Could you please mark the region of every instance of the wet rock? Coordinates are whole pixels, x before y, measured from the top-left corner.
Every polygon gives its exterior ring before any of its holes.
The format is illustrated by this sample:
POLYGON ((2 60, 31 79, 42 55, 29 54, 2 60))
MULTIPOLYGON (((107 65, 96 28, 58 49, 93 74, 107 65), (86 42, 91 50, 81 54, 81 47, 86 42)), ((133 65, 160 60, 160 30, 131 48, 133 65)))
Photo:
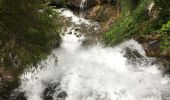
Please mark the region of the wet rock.
POLYGON ((124 58, 125 57, 128 59, 132 59, 143 58, 143 57, 137 50, 133 50, 128 47, 126 47, 125 50, 124 58))
POLYGON ((55 84, 56 83, 45 83, 47 84, 45 89, 43 93, 43 100, 53 100, 54 93, 57 91, 55 90, 59 85, 59 83, 55 84))
POLYGON ((67 93, 64 91, 63 91, 59 93, 57 97, 58 98, 63 98, 67 97, 67 93))
POLYGON ((60 85, 60 83, 49 83, 51 82, 47 83, 46 81, 45 86, 46 87, 43 93, 43 100, 55 100, 53 99, 57 100, 64 99, 67 97, 67 93, 66 92, 61 90, 60 85))
POLYGON ((149 63, 148 59, 147 59, 136 50, 134 50, 128 47, 126 47, 123 52, 124 52, 124 57, 127 58, 127 63, 130 64, 134 65, 136 68, 136 65, 141 64, 148 64, 149 63))
POLYGON ((95 21, 101 22, 107 20, 112 16, 115 16, 116 14, 114 10, 117 9, 111 5, 107 4, 104 5, 102 5, 96 6, 88 10, 86 14, 85 18, 90 19, 97 20, 95 21))
POLYGON ((162 57, 160 58, 159 58, 153 63, 161 66, 161 70, 165 73, 163 74, 167 74, 170 75, 170 60, 162 57))
POLYGON ((137 37, 136 40, 141 43, 144 43, 157 40, 157 41, 160 40, 161 40, 161 35, 156 33, 151 34, 137 37))
POLYGON ((74 33, 74 35, 78 35, 78 33, 74 33))
POLYGON ((8 100, 27 100, 26 95, 25 97, 25 92, 17 91, 13 91, 12 95, 10 96, 8 100))
POLYGON ((160 44, 161 41, 154 40, 156 41, 147 42, 149 43, 144 43, 143 46, 146 52, 147 56, 152 57, 159 57, 161 53, 160 44))
POLYGON ((76 27, 75 31, 79 31, 78 27, 77 29, 76 27))
POLYGON ((93 37, 85 37, 87 38, 83 40, 81 45, 84 47, 90 47, 94 45, 97 45, 98 41, 98 38, 91 36, 93 37))
POLYGON ((154 33, 152 34, 146 35, 137 37, 136 40, 143 45, 144 50, 145 49, 147 56, 152 57, 160 57, 161 51, 160 47, 161 43, 161 35, 159 34, 154 33))
POLYGON ((82 36, 79 34, 75 36, 78 37, 80 38, 82 36))
POLYGON ((165 57, 170 58, 170 48, 168 48, 164 50, 161 54, 161 56, 165 57))
POLYGON ((83 16, 87 19, 92 19, 100 23, 102 32, 103 32, 109 29, 109 28, 115 21, 118 17, 120 13, 120 11, 119 6, 116 5, 104 4, 102 5, 95 6, 89 9, 85 12, 85 16, 83 16))
POLYGON ((147 56, 151 57, 155 57, 157 58, 156 61, 155 61, 152 63, 160 66, 161 66, 161 68, 164 73, 165 74, 169 74, 170 72, 170 48, 165 49, 167 50, 162 51, 160 47, 161 47, 161 40, 162 38, 160 34, 153 33, 153 34, 146 35, 138 37, 137 40, 139 42, 143 45, 143 49, 144 48, 147 55, 147 56))
POLYGON ((66 33, 71 35, 73 33, 71 32, 66 33))

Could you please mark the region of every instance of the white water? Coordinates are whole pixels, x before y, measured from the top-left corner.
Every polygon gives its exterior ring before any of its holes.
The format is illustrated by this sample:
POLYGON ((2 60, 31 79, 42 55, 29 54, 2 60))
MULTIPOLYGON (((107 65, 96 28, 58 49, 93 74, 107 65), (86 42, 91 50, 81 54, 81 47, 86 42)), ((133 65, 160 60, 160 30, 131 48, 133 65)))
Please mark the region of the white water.
POLYGON ((87 0, 81 0, 80 7, 80 16, 83 17, 84 17, 84 11, 87 6, 87 0))
MULTIPOLYGON (((68 96, 67 96, 66 100, 168 100, 166 96, 169 95, 168 92, 170 88, 170 79, 167 77, 163 77, 158 69, 159 66, 153 65, 145 61, 136 65, 130 64, 132 63, 127 63, 127 58, 124 57, 124 48, 128 47, 134 50, 136 50, 147 59, 149 60, 145 55, 145 53, 141 45, 136 42, 137 41, 131 40, 127 41, 115 47, 102 47, 100 44, 90 48, 85 48, 80 46, 84 37, 77 38, 74 34, 67 34, 63 36, 63 40, 61 48, 53 51, 53 54, 58 57, 58 61, 57 65, 54 58, 52 55, 48 57, 47 61, 42 62, 42 66, 47 66, 42 69, 40 68, 33 72, 29 72, 21 77, 22 82, 21 89, 26 92, 26 97, 27 95, 28 100, 42 100, 42 93, 45 87, 43 82, 61 83, 61 89, 67 92, 68 96), (161 96, 164 95, 164 97, 161 96)), ((70 31, 70 28, 66 31, 70 31)), ((58 98, 54 97, 54 100, 58 98)))

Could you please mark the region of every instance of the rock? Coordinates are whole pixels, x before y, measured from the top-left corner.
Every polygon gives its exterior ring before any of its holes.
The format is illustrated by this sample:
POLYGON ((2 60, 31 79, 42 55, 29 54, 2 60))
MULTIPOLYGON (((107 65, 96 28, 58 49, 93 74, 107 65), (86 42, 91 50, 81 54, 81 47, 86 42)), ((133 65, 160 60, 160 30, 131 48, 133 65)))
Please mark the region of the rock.
POLYGON ((102 26, 101 27, 102 32, 103 32, 109 29, 109 28, 115 21, 118 17, 120 13, 120 11, 119 6, 115 5, 106 4, 102 4, 102 5, 95 6, 91 8, 86 11, 85 12, 85 16, 83 16, 87 19, 92 19, 98 22, 100 22, 98 23, 102 26))
MULTIPOLYGON (((66 0, 67 4, 71 7, 76 8, 80 8, 80 7, 82 0, 66 0)), ((97 5, 98 5, 98 4, 100 0, 88 0, 86 1, 87 3, 86 8, 93 7, 91 6, 97 5)))
POLYGON ((74 35, 78 35, 78 33, 74 33, 74 35))
POLYGON ((60 83, 49 83, 47 82, 46 81, 45 86, 46 87, 43 93, 43 100, 54 100, 54 98, 58 98, 55 100, 62 99, 66 98, 67 94, 66 92, 61 90, 60 85, 60 83))
POLYGON ((146 35, 137 37, 136 40, 143 45, 144 50, 145 49, 147 56, 152 57, 160 57, 161 51, 160 47, 161 43, 160 45, 161 41, 161 35, 159 34, 154 33, 152 34, 146 35))
POLYGON ((136 40, 141 43, 151 42, 152 41, 157 40, 161 40, 161 35, 156 33, 152 33, 152 34, 141 36, 137 37, 136 40))
POLYGON ((137 50, 133 50, 128 47, 126 47, 125 50, 124 58, 125 57, 128 59, 132 59, 143 58, 143 57, 137 50))
POLYGON ((148 13, 151 18, 156 19, 159 15, 160 12, 159 9, 155 4, 155 2, 151 1, 150 5, 148 6, 148 10, 149 12, 148 13))
POLYGON ((78 37, 80 38, 82 36, 79 34, 75 36, 78 37))
POLYGON ((27 100, 26 95, 25 97, 25 92, 17 91, 13 91, 13 93, 11 95, 8 100, 27 100))
POLYGON ((66 33, 71 35, 73 33, 71 32, 66 33))
POLYGON ((97 43, 98 39, 99 38, 93 37, 87 37, 87 38, 83 40, 81 45, 84 47, 90 47, 94 45, 97 45, 98 41, 97 43))
POLYGON ((64 91, 63 91, 59 93, 57 97, 58 98, 63 98, 67 97, 67 93, 64 91))
POLYGON ((76 28, 75 31, 79 31, 79 28, 76 28))
POLYGON ((152 57, 159 57, 161 53, 160 44, 161 41, 159 41, 155 40, 155 41, 148 42, 143 44, 144 49, 145 49, 147 56, 152 57))
POLYGON ((123 52, 125 52, 124 55, 125 58, 127 58, 127 63, 129 63, 135 66, 140 63, 142 64, 142 62, 143 62, 147 63, 147 59, 143 56, 136 50, 132 50, 131 48, 127 47, 126 47, 123 52))
POLYGON ((170 75, 170 60, 169 60, 165 58, 161 57, 162 58, 158 58, 154 63, 155 64, 162 66, 161 69, 162 70, 164 74, 166 74, 170 75))
POLYGON ((55 90, 59 85, 59 83, 55 84, 56 83, 45 83, 46 88, 45 89, 43 93, 43 100, 53 100, 54 93, 57 91, 55 90))
POLYGON ((166 49, 161 53, 161 56, 165 57, 170 58, 170 47, 166 49))

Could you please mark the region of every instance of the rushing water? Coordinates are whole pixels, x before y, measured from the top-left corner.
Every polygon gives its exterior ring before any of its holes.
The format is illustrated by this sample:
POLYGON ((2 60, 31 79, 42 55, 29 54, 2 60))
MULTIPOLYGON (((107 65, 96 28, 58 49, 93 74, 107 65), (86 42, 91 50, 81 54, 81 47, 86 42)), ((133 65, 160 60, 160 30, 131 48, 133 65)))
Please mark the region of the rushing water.
MULTIPOLYGON (((62 38, 64 38, 60 48, 53 51, 53 54, 49 56, 47 60, 42 62, 43 69, 42 67, 32 72, 31 71, 24 74, 21 78, 22 83, 20 87, 20 91, 25 91, 25 94, 28 100, 59 100, 58 93, 64 90, 68 95, 61 99, 72 100, 168 100, 170 85, 170 79, 167 77, 163 77, 157 65, 153 65, 151 60, 145 56, 145 52, 140 44, 133 40, 129 40, 115 47, 104 47, 99 44, 92 47, 87 48, 80 46, 85 36, 77 37, 74 33, 74 27, 70 26, 66 31, 62 38), (142 55, 144 60, 140 61, 136 60, 135 64, 130 62, 127 58, 124 57, 125 53, 126 47, 128 47, 132 50, 136 50, 142 55), (47 84, 52 84, 56 84, 60 83, 60 86, 53 89, 54 91, 52 94, 53 99, 44 99, 43 94, 47 84), (70 32, 73 34, 66 34, 70 32), (55 58, 57 55, 58 59, 55 58), (56 60, 58 60, 57 64, 56 60)), ((81 18, 77 19, 78 18, 68 11, 65 11, 60 15, 68 17, 72 17, 72 23, 80 25, 84 23, 89 25, 90 22, 81 18)))
POLYGON ((87 0, 82 0, 80 4, 80 16, 83 17, 84 17, 84 11, 87 5, 87 0))

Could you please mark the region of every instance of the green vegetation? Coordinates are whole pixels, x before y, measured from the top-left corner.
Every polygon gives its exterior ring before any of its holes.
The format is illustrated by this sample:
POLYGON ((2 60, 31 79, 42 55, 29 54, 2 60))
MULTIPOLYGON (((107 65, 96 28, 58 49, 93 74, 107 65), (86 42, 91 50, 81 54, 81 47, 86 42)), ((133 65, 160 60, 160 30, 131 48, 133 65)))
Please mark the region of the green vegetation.
POLYGON ((0 0, 0 53, 0 67, 3 67, 11 69, 11 68, 16 69, 19 73, 29 65, 31 64, 35 65, 42 59, 46 58, 47 55, 51 52, 52 48, 57 47, 59 46, 60 40, 60 36, 59 34, 61 27, 57 13, 52 10, 47 4, 50 1, 44 0, 0 0))
POLYGON ((133 7, 132 8, 131 3, 132 5, 131 0, 120 0, 121 8, 121 14, 118 20, 115 22, 110 30, 104 34, 104 38, 107 44, 115 44, 120 42, 125 39, 129 37, 133 34, 140 30, 140 29, 139 25, 140 26, 146 23, 147 24, 149 23, 147 22, 142 22, 145 20, 149 20, 149 16, 147 14, 147 7, 149 3, 149 0, 141 0, 141 1, 137 7, 133 7))
POLYGON ((160 30, 161 34, 162 33, 163 40, 161 44, 161 47, 163 50, 168 48, 170 45, 170 21, 169 21, 165 24, 163 24, 161 29, 160 30))
POLYGON ((121 12, 120 16, 114 24, 113 24, 111 29, 107 32, 103 34, 104 40, 108 45, 113 45, 125 40, 128 38, 134 37, 136 36, 149 34, 154 32, 158 32, 158 31, 161 27, 163 23, 167 22, 170 18, 170 13, 169 9, 170 1, 166 0, 155 0, 155 5, 153 9, 154 9, 157 15, 156 16, 149 15, 148 7, 152 1, 153 0, 139 0, 136 2, 133 1, 135 0, 120 0, 121 12), (135 6, 134 4, 135 2, 135 6))

